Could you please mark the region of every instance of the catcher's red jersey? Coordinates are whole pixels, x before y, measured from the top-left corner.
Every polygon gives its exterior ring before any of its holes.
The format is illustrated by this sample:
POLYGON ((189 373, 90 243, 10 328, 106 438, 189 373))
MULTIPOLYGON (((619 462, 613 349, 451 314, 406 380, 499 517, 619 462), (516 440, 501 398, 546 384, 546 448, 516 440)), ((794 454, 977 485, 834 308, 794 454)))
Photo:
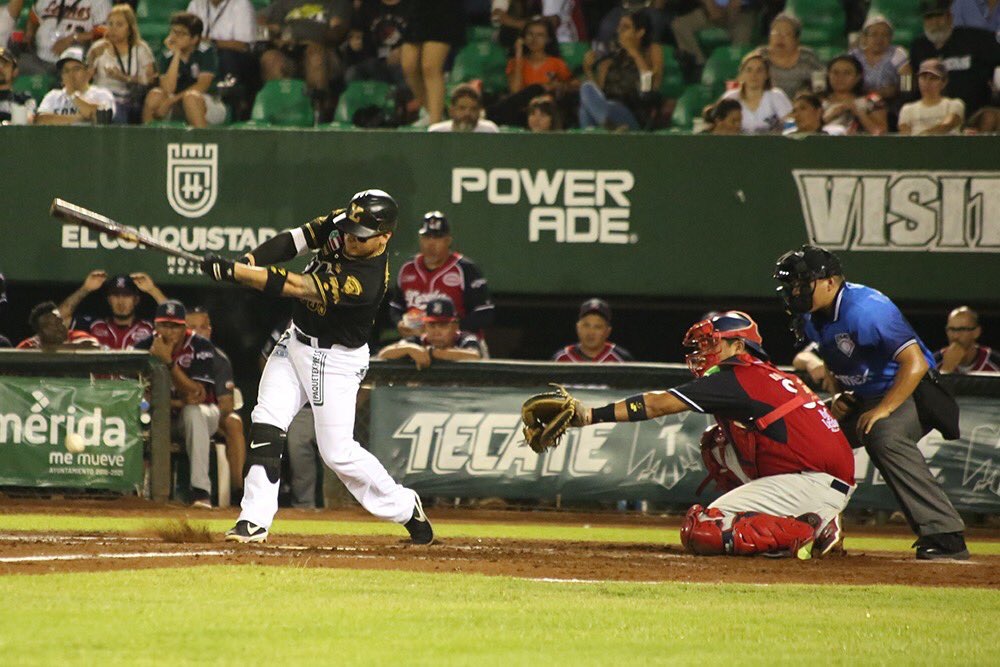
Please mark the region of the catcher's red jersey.
POLYGON ((852 451, 836 420, 818 398, 797 378, 747 354, 725 360, 702 377, 669 391, 695 411, 714 414, 728 432, 746 471, 756 477, 811 471, 828 473, 849 484, 854 484, 854 461, 852 451), (801 398, 798 405, 780 417, 773 411, 801 398), (776 418, 769 424, 768 415, 776 418))

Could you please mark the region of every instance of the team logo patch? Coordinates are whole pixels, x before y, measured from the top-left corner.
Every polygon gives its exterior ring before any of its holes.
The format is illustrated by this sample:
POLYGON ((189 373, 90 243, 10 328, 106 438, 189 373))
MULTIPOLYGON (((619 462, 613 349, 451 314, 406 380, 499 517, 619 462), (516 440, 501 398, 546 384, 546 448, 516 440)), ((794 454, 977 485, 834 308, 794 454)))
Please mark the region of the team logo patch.
POLYGON ((360 223, 360 217, 364 209, 359 205, 352 202, 350 205, 350 210, 348 214, 348 218, 355 223, 360 223))
POLYGON ((442 277, 442 283, 449 287, 457 287, 461 285, 461 281, 460 277, 456 274, 452 273, 448 273, 442 277))
POLYGON ((182 216, 189 218, 197 218, 205 215, 212 209, 217 199, 218 191, 218 144, 172 143, 167 145, 168 151, 166 184, 168 200, 173 210, 182 216))
POLYGON ((836 347, 846 356, 850 357, 853 353, 855 349, 855 344, 847 333, 840 333, 835 336, 836 347))
POLYGON ((360 296, 363 290, 361 283, 354 275, 346 275, 342 289, 342 293, 352 296, 360 296))

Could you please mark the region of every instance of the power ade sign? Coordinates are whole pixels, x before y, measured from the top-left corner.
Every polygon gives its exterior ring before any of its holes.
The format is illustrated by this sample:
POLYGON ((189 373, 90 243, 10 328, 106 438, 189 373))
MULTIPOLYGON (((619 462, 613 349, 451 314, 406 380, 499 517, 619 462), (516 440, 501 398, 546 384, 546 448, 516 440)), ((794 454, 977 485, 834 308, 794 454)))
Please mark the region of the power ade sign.
POLYGON ((458 205, 475 196, 494 206, 530 205, 527 223, 529 241, 533 243, 546 239, 561 243, 624 244, 637 242, 637 237, 630 233, 631 201, 629 195, 635 185, 635 176, 628 170, 576 170, 572 169, 540 170, 501 168, 458 167, 451 170, 451 203, 458 205))

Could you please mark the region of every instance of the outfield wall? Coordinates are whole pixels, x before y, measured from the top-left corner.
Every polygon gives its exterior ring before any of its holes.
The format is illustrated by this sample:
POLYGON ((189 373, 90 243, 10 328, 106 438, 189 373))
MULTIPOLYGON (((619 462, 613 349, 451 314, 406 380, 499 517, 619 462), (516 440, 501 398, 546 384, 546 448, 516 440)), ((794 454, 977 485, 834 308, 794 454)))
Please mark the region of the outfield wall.
POLYGON ((128 245, 59 223, 46 215, 52 197, 61 197, 145 229, 165 241, 194 252, 240 253, 277 232, 344 203, 354 191, 379 186, 398 198, 404 216, 394 248, 396 265, 416 248, 416 226, 424 210, 441 209, 453 220, 457 247, 483 265, 495 292, 532 294, 589 293, 672 297, 767 296, 774 290, 770 277, 774 259, 785 249, 810 240, 843 251, 848 272, 900 299, 955 301, 995 299, 1000 270, 1000 137, 812 137, 801 141, 779 137, 708 137, 671 135, 531 134, 461 135, 376 131, 189 130, 165 128, 7 128, 0 135, 0 163, 5 195, 0 220, 0 267, 13 281, 76 281, 97 265, 112 271, 147 270, 161 284, 195 281, 196 268, 155 253, 140 257, 117 249, 128 245))

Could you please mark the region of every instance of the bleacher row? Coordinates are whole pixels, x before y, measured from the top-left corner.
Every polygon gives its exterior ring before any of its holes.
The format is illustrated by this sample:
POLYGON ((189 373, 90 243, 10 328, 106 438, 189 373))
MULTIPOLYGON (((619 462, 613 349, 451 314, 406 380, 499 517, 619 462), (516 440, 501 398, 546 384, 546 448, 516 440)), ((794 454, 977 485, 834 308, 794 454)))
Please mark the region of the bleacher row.
MULTIPOLYGON (((723 28, 709 28, 698 32, 699 45, 708 56, 698 82, 687 84, 672 45, 662 44, 664 71, 659 92, 664 98, 676 100, 669 131, 689 131, 705 106, 718 98, 736 75, 741 58, 755 47, 731 45, 728 35, 723 28)), ((508 82, 505 72, 509 54, 495 41, 496 29, 487 25, 468 27, 466 44, 455 56, 448 80, 448 93, 462 82, 479 81, 485 93, 499 95, 507 91, 508 82)), ((784 9, 802 22, 801 44, 813 49, 824 63, 847 49, 846 16, 840 0, 788 0, 784 9)), ((304 82, 298 80, 268 81, 257 94, 250 122, 229 124, 238 127, 312 127, 315 117, 304 82)), ((388 118, 393 116, 397 91, 392 85, 378 81, 354 81, 341 94, 332 123, 323 127, 331 129, 350 129, 357 110, 370 107, 379 108, 388 118)), ((869 14, 881 14, 893 22, 895 43, 905 47, 923 31, 919 0, 872 0, 869 14)), ((137 11, 142 37, 156 53, 168 33, 170 15, 186 9, 189 0, 140 0, 137 11)), ((15 90, 27 91, 38 101, 59 82, 48 75, 19 76, 14 83, 15 90)), ((559 43, 561 55, 575 75, 581 76, 584 57, 591 45, 585 42, 559 43)), ((259 11, 268 5, 268 0, 251 0, 259 11)), ((23 27, 29 10, 27 4, 18 23, 23 27)), ((155 124, 184 126, 182 122, 161 121, 155 124)), ((523 128, 501 128, 519 133, 523 128)), ((602 132, 602 128, 591 128, 587 132, 602 132)))

